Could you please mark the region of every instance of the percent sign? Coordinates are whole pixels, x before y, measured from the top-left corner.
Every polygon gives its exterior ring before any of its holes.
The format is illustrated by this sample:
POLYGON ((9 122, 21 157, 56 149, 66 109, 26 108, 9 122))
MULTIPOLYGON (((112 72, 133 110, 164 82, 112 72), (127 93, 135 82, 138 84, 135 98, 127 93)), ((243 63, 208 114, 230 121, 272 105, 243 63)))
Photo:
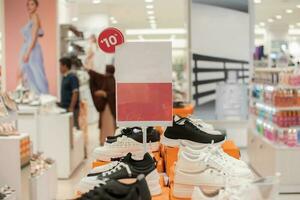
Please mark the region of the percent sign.
POLYGON ((100 49, 107 53, 113 53, 115 52, 115 48, 116 46, 121 44, 124 43, 124 37, 120 30, 119 30, 115 28, 108 28, 101 32, 98 38, 98 44, 100 49))

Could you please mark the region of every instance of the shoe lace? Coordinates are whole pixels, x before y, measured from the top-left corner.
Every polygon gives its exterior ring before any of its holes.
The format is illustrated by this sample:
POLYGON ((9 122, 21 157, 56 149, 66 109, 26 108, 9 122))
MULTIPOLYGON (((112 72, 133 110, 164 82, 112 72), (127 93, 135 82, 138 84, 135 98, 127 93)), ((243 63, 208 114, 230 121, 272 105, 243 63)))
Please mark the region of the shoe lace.
POLYGON ((124 135, 121 137, 117 138, 117 141, 113 143, 112 142, 112 146, 115 146, 120 147, 118 146, 126 147, 131 146, 133 145, 131 141, 127 139, 129 138, 125 135, 124 135))
POLYGON ((118 171, 122 170, 124 167, 129 175, 130 176, 132 176, 132 173, 129 166, 126 164, 122 162, 119 162, 114 168, 106 172, 102 172, 104 173, 101 175, 106 176, 108 176, 112 174, 117 172, 118 171))

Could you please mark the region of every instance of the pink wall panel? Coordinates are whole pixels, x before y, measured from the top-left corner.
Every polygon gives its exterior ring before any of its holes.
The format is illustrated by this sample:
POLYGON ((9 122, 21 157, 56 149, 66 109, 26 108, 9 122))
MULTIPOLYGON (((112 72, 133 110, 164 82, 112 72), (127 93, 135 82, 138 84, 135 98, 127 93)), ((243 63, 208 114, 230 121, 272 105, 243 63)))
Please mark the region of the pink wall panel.
MULTIPOLYGON (((29 18, 26 9, 26 4, 27 0, 4 0, 5 5, 4 9, 5 15, 5 40, 6 62, 6 84, 7 90, 14 90, 17 85, 18 75, 20 71, 20 50, 23 43, 23 38, 21 34, 21 28, 28 22, 29 18)), ((44 58, 44 64, 49 84, 49 90, 51 94, 56 95, 57 93, 57 72, 58 68, 57 63, 57 42, 58 38, 57 33, 57 9, 56 0, 40 0, 39 3, 38 13, 41 19, 42 27, 45 32, 44 37, 38 39, 40 44, 41 44, 44 58)))

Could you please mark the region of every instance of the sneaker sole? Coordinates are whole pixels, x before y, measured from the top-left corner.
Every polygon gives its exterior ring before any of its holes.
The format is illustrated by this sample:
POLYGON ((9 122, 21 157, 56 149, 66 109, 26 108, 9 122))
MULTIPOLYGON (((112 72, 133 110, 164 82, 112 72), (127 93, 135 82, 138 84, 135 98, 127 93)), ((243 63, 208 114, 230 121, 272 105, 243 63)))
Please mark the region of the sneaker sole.
MULTIPOLYGON (((142 158, 145 152, 144 153, 144 148, 142 143, 141 145, 130 148, 112 148, 106 151, 99 151, 95 150, 93 154, 94 158, 97 160, 109 162, 107 161, 111 161, 112 158, 118 158, 126 156, 129 153, 131 153, 136 156, 141 156, 141 158, 142 158)), ((160 145, 159 141, 154 143, 148 143, 147 146, 148 151, 151 152, 159 151, 160 145)))

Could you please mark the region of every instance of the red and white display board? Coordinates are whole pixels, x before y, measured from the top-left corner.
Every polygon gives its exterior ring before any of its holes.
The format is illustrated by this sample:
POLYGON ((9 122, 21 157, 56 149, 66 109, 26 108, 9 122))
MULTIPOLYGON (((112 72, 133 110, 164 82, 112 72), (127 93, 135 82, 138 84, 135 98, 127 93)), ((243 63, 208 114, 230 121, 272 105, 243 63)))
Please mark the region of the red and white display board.
POLYGON ((116 79, 117 125, 121 127, 126 127, 139 126, 143 127, 152 126, 172 126, 172 108, 173 104, 172 99, 172 57, 171 42, 133 42, 131 43, 125 43, 116 47, 115 61, 116 71, 116 79))

